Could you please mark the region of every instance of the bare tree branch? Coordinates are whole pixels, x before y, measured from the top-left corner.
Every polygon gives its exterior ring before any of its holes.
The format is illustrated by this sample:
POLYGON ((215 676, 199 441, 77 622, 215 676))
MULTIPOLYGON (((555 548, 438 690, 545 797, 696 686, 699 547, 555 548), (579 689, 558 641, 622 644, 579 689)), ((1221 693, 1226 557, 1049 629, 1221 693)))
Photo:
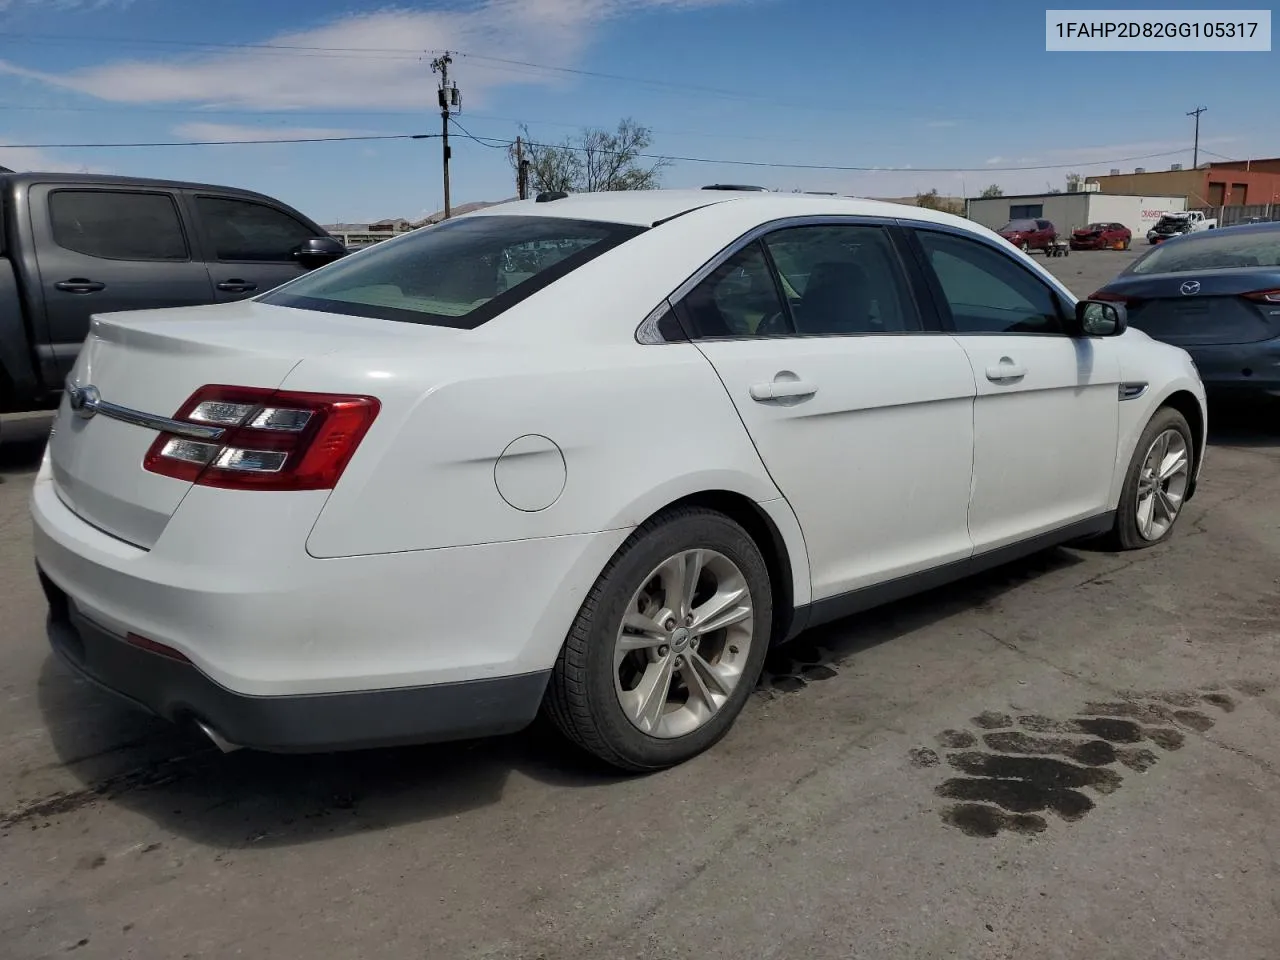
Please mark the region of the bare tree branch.
MULTIPOLYGON (((621 121, 614 132, 593 128, 583 130, 577 139, 570 138, 557 145, 545 145, 534 142, 524 144, 525 156, 529 162, 530 186, 533 191, 569 191, 584 192, 653 189, 660 185, 660 171, 671 165, 669 160, 660 159, 647 166, 642 165, 640 155, 651 143, 651 130, 627 118, 621 121)), ((507 152, 513 169, 518 169, 514 144, 507 152)), ((522 137, 529 138, 528 130, 522 127, 522 137)))

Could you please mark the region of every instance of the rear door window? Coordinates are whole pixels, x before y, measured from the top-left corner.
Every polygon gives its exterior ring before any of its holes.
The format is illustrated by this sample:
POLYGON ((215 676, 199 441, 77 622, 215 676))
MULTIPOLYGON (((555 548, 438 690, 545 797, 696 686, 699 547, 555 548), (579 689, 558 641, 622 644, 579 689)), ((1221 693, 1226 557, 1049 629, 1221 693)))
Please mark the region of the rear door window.
POLYGON ((882 226, 849 224, 789 227, 767 235, 764 241, 778 269, 797 333, 804 335, 837 335, 902 333, 920 330, 920 323, 887 230, 882 226))
POLYGON ((355 316, 469 329, 480 325, 550 283, 643 231, 644 227, 564 218, 490 215, 458 218, 384 243, 290 283, 260 298, 262 302, 355 316))
POLYGON ((87 256, 112 260, 153 261, 184 261, 189 259, 189 251, 176 204, 171 194, 99 190, 60 190, 49 194, 49 213, 54 242, 64 249, 87 256))

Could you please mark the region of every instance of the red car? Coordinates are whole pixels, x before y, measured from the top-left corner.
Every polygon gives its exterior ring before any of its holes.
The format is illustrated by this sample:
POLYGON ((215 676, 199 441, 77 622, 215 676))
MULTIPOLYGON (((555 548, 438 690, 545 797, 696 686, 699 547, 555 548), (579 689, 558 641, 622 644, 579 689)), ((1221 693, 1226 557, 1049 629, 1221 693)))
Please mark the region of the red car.
POLYGON ((1069 242, 1072 250, 1095 250, 1120 248, 1126 250, 1130 247, 1132 235, 1130 230, 1122 224, 1114 222, 1097 222, 1073 231, 1069 242))
POLYGON ((1025 252, 1038 249, 1046 251, 1057 237, 1057 230, 1050 221, 1042 219, 1017 219, 1011 221, 997 231, 998 234, 1025 252))

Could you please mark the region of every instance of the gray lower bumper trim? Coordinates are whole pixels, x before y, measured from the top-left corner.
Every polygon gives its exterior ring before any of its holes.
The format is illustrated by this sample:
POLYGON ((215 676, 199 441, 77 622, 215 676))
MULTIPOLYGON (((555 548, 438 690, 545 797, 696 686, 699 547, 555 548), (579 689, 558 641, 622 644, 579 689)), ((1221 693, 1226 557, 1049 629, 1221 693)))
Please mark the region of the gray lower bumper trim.
POLYGON ((48 632, 51 644, 60 657, 89 680, 147 710, 175 722, 200 720, 233 745, 274 752, 321 752, 444 741, 511 733, 526 726, 536 717, 551 671, 490 679, 405 688, 335 693, 279 696, 253 696, 236 693, 212 680, 192 665, 133 646, 83 617, 62 591, 41 572, 40 578, 50 605, 48 632))

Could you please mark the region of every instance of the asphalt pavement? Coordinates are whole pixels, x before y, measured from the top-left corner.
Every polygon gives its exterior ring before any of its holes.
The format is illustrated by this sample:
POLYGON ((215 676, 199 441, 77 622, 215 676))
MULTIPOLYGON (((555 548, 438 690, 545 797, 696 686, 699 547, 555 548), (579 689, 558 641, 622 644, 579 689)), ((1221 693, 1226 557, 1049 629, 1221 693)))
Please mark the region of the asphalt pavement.
MULTIPOLYGON (((1128 555, 1062 548, 812 633, 777 657, 732 734, 710 753, 673 771, 628 779, 599 772, 538 729, 501 740, 336 756, 221 755, 197 737, 133 712, 72 677, 46 652, 43 603, 32 568, 26 501, 49 418, 6 419, 0 468, 0 956, 103 958, 678 958, 1035 958, 1039 960, 1273 960, 1280 944, 1280 673, 1275 652, 1280 635, 1280 431, 1273 413, 1211 411, 1214 433, 1201 488, 1167 546, 1128 555), (1016 779, 1014 786, 992 787, 992 774, 1016 779)), ((1076 254, 1046 262, 1083 296, 1142 249, 1076 254)))

